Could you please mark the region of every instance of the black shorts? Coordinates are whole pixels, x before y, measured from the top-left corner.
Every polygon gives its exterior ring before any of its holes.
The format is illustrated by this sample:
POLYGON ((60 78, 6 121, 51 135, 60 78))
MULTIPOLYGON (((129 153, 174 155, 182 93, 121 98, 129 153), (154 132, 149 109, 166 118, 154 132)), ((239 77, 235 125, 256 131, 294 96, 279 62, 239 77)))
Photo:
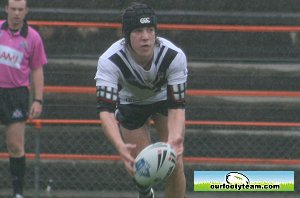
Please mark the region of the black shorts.
POLYGON ((15 122, 25 121, 28 119, 29 97, 29 91, 27 87, 19 87, 17 88, 0 88, 0 120, 3 124, 8 125, 15 122))
POLYGON ((137 129, 143 126, 148 119, 150 117, 156 114, 161 114, 167 116, 168 114, 168 106, 166 101, 161 101, 152 104, 144 105, 126 104, 122 105, 118 105, 116 112, 116 118, 123 127, 130 130, 137 129))

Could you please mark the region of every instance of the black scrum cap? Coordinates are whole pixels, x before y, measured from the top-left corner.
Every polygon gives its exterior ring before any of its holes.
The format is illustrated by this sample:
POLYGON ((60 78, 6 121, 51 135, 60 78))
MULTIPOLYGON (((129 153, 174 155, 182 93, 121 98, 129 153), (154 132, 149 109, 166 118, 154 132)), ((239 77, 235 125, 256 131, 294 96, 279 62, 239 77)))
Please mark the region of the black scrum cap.
POLYGON ((122 21, 122 28, 126 43, 130 43, 129 40, 131 31, 135 29, 136 28, 153 26, 156 30, 157 22, 157 18, 155 13, 153 9, 149 6, 145 4, 139 3, 135 3, 126 9, 123 14, 122 21))

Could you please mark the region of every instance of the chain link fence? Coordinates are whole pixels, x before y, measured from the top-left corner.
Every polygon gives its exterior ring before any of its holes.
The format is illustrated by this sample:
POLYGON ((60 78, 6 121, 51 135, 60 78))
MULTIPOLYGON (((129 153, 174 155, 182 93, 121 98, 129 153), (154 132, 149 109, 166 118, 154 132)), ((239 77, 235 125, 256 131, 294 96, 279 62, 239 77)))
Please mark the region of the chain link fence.
MULTIPOLYGON (((116 157, 117 153, 114 148, 104 135, 100 124, 88 124, 71 123, 67 124, 42 124, 42 128, 37 128, 33 125, 28 125, 26 129, 27 172, 26 177, 25 194, 29 197, 137 197, 136 190, 130 177, 126 172, 122 163, 116 157)), ((193 190, 193 171, 198 170, 295 170, 295 190, 299 193, 299 164, 280 163, 280 160, 300 160, 300 140, 299 127, 255 127, 200 125, 187 125, 185 144, 185 151, 186 161, 185 168, 187 180, 187 193, 192 197, 201 196, 193 190), (265 162, 256 163, 248 162, 234 162, 234 159, 245 160, 265 159, 265 162), (219 159, 218 163, 208 161, 206 159, 219 159), (280 159, 277 163, 270 162, 269 159, 280 159), (189 160, 195 158, 200 160, 189 160)), ((97 117, 91 109, 94 108, 94 96, 87 94, 82 95, 74 94, 53 94, 46 94, 48 101, 45 105, 45 113, 42 119, 56 119, 60 120, 71 119, 86 119, 91 120, 97 117), (55 99, 55 104, 50 102, 52 97, 55 99), (77 101, 69 100, 72 98, 77 101), (59 99, 61 96, 64 100, 59 99)), ((1 172, 0 189, 0 197, 9 196, 11 188, 7 157, 2 157, 0 161, 1 172)), ((193 103, 187 107, 188 120, 196 120, 202 112, 193 112, 193 103)), ((155 186, 155 190, 161 195, 163 186, 155 186)), ((2 144, 0 153, 6 153, 5 144, 2 144)), ((157 140, 155 131, 151 130, 153 141, 157 140)), ((2 126, 1 131, 5 131, 2 126)), ((192 101, 191 97, 187 98, 192 101)))

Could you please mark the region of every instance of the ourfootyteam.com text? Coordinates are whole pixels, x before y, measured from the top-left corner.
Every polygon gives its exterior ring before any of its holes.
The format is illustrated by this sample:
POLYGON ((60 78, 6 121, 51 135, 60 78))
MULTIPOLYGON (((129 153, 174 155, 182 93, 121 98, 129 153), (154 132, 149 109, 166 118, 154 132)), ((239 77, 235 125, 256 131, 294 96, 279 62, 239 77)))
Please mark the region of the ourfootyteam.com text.
POLYGON ((254 184, 256 185, 244 184, 228 184, 222 183, 224 184, 214 184, 210 185, 210 188, 213 190, 221 190, 230 189, 243 190, 247 190, 266 189, 280 189, 280 185, 271 185, 273 184, 266 185, 262 185, 254 184))

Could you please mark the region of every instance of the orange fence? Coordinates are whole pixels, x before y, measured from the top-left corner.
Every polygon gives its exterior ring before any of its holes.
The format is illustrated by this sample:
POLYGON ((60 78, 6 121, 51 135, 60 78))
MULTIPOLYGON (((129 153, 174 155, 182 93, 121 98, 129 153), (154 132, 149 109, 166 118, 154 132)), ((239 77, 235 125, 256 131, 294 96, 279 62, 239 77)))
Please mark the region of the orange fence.
MULTIPOLYGON (((194 96, 235 96, 256 97, 300 97, 300 92, 298 91, 260 91, 238 90, 187 90, 187 95, 194 96)), ((44 92, 49 93, 69 93, 88 94, 95 94, 96 92, 96 88, 94 87, 72 86, 45 86, 44 92)))
MULTIPOLYGON (((300 26, 273 26, 259 25, 261 26, 253 25, 212 25, 190 24, 158 24, 158 28, 164 30, 173 30, 196 31, 221 31, 236 32, 234 31, 241 32, 295 32, 300 31, 300 26)), ((108 28, 121 28, 121 23, 97 22, 80 22, 58 21, 29 21, 29 25, 44 26, 56 26, 79 27, 87 27, 108 28)))
MULTIPOLYGON (((221 158, 199 157, 184 157, 185 162, 188 163, 202 163, 225 164, 263 164, 286 165, 300 165, 300 160, 294 159, 271 159, 249 158, 221 158)), ((95 161, 99 160, 104 161, 119 161, 121 160, 119 156, 115 155, 90 155, 84 154, 86 155, 76 154, 40 154, 40 158, 44 160, 88 160, 95 161)), ((25 155, 27 159, 35 159, 36 155, 32 153, 29 153, 25 155)), ((4 159, 8 158, 8 154, 6 153, 0 153, 0 159, 4 159)))
MULTIPOLYGON (((239 126, 260 127, 300 127, 300 123, 296 122, 256 122, 228 121, 211 121, 191 120, 187 120, 185 125, 195 125, 222 126, 239 126)), ((96 124, 100 125, 101 124, 101 120, 97 120, 69 119, 34 119, 36 120, 31 120, 27 122, 30 124, 34 124, 36 128, 40 128, 44 124, 96 124)))

